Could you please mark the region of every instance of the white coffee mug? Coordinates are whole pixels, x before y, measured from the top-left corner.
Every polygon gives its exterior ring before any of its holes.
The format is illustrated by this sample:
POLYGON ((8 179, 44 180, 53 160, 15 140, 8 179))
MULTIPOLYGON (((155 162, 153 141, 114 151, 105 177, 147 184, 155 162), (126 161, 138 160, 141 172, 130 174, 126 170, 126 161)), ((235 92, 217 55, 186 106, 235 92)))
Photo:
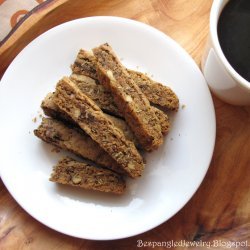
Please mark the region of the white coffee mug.
POLYGON ((217 97, 226 102, 231 104, 238 105, 250 105, 250 82, 245 79, 237 73, 234 69, 229 63, 222 51, 218 38, 217 27, 219 17, 224 7, 228 2, 230 0, 214 0, 211 10, 210 15, 210 23, 209 36, 206 49, 202 59, 201 67, 206 80, 211 90, 217 97))

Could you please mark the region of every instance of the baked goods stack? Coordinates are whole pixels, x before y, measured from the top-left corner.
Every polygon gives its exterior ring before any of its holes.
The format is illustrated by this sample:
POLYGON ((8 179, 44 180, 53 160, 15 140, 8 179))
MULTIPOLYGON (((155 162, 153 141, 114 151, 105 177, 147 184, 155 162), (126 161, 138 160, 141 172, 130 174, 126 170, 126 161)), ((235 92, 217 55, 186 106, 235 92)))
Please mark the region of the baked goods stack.
POLYGON ((68 77, 64 77, 58 82, 54 93, 49 93, 42 102, 41 106, 45 114, 41 124, 34 132, 36 136, 46 142, 73 153, 82 158, 83 163, 65 156, 53 169, 50 180, 54 182, 95 190, 120 194, 124 193, 126 186, 126 178, 137 178, 141 176, 145 167, 144 161, 141 155, 142 151, 150 152, 157 149, 163 142, 164 135, 168 133, 170 126, 167 111, 178 111, 179 101, 175 93, 168 87, 154 81, 144 74, 124 67, 111 47, 107 43, 88 51, 80 50, 72 67, 72 74, 68 77))

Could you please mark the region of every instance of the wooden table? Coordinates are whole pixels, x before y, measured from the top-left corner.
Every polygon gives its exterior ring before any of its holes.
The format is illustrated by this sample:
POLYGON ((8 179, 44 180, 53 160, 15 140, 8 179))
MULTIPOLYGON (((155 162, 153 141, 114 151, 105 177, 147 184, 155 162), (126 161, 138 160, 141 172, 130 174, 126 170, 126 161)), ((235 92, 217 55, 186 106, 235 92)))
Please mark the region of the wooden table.
MULTIPOLYGON (((138 240, 149 242, 178 241, 182 240, 211 243, 221 243, 220 247, 213 246, 209 249, 225 249, 229 241, 236 241, 243 245, 247 240, 250 246, 250 107, 238 107, 225 104, 213 96, 215 107, 217 123, 217 130, 216 143, 213 158, 208 172, 201 186, 193 197, 184 208, 168 221, 154 229, 143 234, 126 239, 111 241, 94 241, 78 239, 61 234, 50 229, 35 220, 22 209, 11 196, 0 180, 0 249, 61 249, 137 249, 138 240)), ((38 8, 23 22, 0 48, 0 76, 12 60, 23 47, 40 34, 52 27, 66 21, 81 17, 97 15, 110 15, 121 16, 141 21, 151 25, 168 34, 186 49, 199 66, 207 37, 209 13, 212 4, 211 0, 128 0, 94 0, 90 1, 84 0, 69 1, 65 0, 58 1, 49 1, 38 8)), ((234 247, 230 249, 250 249, 243 246, 238 248, 234 247)), ((174 249, 186 249, 182 245, 174 249)), ((200 247, 192 247, 188 249, 203 249, 200 247)), ((163 247, 155 247, 155 249, 167 249, 163 247)), ((152 249, 152 247, 145 247, 141 249, 152 249)))

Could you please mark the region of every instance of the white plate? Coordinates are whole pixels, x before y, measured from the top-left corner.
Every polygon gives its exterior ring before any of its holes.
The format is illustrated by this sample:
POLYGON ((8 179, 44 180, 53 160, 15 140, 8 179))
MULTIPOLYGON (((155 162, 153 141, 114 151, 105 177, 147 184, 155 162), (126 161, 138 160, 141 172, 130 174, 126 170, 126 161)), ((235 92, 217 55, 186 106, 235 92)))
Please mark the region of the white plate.
POLYGON ((147 25, 134 21, 116 17, 91 17, 76 20, 60 25, 41 35, 27 46, 14 60, 3 77, 0 86, 0 109, 1 125, 0 136, 1 140, 0 149, 1 154, 0 158, 1 178, 11 194, 22 207, 36 219, 49 227, 66 234, 82 238, 99 240, 124 238, 141 233, 153 228, 167 220, 182 208, 197 190, 207 171, 212 155, 215 139, 215 120, 214 109, 209 90, 199 69, 192 59, 178 44, 161 32, 147 25), (114 49, 127 67, 140 70, 152 74, 154 79, 167 84, 176 92, 180 99, 180 104, 186 105, 184 109, 180 108, 179 112, 172 116, 172 128, 161 148, 147 156, 147 164, 143 177, 135 181, 129 181, 127 194, 118 196, 92 192, 58 185, 48 181, 53 166, 61 155, 52 152, 49 145, 42 142, 33 135, 33 131, 39 124, 40 120, 38 115, 41 101, 49 91, 53 91, 56 83, 62 76, 70 74, 70 66, 74 60, 80 48, 89 49, 107 41, 114 49), (31 120, 35 117, 39 118, 36 123, 31 120))

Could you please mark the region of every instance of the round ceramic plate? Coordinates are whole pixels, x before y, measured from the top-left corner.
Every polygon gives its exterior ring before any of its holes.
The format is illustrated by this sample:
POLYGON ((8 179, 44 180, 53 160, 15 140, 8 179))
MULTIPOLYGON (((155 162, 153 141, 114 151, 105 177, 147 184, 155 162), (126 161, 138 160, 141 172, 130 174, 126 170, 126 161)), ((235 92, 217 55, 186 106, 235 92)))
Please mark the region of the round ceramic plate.
POLYGON ((177 43, 161 32, 142 23, 117 17, 92 17, 76 20, 62 24, 46 32, 30 43, 14 60, 7 70, 1 81, 0 88, 0 109, 1 125, 0 136, 1 140, 0 149, 1 154, 0 159, 1 177, 8 190, 20 205, 32 216, 42 223, 60 232, 81 238, 102 240, 123 238, 142 233, 155 227, 167 220, 182 208, 193 195, 201 183, 207 171, 212 155, 215 139, 215 118, 214 109, 210 93, 202 74, 193 60, 177 43), (129 68, 148 73, 155 80, 170 86, 176 93, 180 100, 180 109, 177 113, 171 114, 171 131, 166 137, 164 143, 158 150, 146 155, 147 162, 145 171, 142 177, 136 180, 129 180, 127 184, 127 192, 121 196, 93 192, 71 187, 64 186, 53 183, 48 180, 53 166, 65 152, 57 153, 51 151, 52 147, 36 138, 33 134, 33 130, 38 127, 41 119, 40 103, 49 91, 53 91, 58 80, 63 76, 70 74, 70 66, 74 61, 79 49, 83 48, 88 50, 105 42, 109 43, 125 65, 129 68))

